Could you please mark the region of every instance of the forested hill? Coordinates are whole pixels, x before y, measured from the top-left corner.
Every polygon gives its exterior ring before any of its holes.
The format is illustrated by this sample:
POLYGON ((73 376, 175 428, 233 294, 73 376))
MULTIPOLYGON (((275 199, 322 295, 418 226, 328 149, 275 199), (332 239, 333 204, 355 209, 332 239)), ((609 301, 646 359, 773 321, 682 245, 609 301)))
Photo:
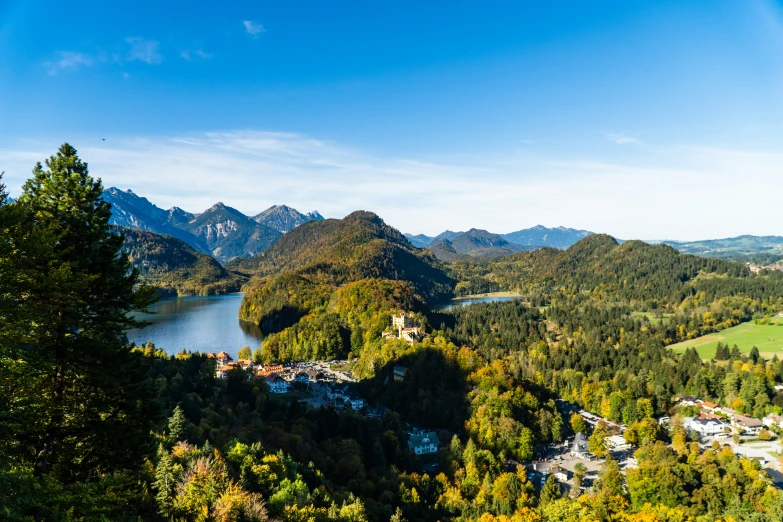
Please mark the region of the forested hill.
POLYGON ((599 234, 589 236, 564 251, 550 248, 518 253, 485 264, 455 263, 453 268, 461 281, 458 291, 463 294, 488 289, 516 290, 525 293, 548 293, 561 287, 566 294, 590 294, 601 299, 641 303, 651 306, 678 306, 687 296, 702 292, 709 298, 746 293, 763 296, 783 292, 783 274, 764 277, 753 276, 743 264, 712 258, 704 258, 681 253, 666 245, 652 245, 639 241, 628 241, 620 244, 611 236, 599 234))
POLYGON ((231 274, 210 256, 198 252, 184 242, 174 237, 137 229, 125 228, 117 228, 126 237, 122 250, 128 254, 132 266, 137 269, 141 277, 145 282, 159 287, 162 293, 177 295, 207 295, 220 294, 239 290, 242 280, 231 274))
POLYGON ((337 284, 368 278, 392 279, 410 282, 418 294, 426 299, 443 297, 451 292, 453 283, 445 273, 435 266, 437 262, 432 256, 418 250, 397 230, 385 224, 381 218, 370 212, 356 211, 342 219, 330 219, 305 223, 283 236, 265 252, 248 259, 237 260, 229 266, 249 275, 264 276, 294 271, 325 273, 328 279, 337 284))
POLYGON ((403 235, 373 213, 358 211, 340 220, 331 219, 305 223, 283 236, 266 252, 250 259, 234 262, 232 267, 254 277, 249 284, 240 311, 240 318, 260 325, 267 334, 281 332, 279 336, 265 340, 264 355, 280 359, 329 358, 346 355, 349 348, 360 351, 365 344, 379 339, 393 309, 419 309, 422 302, 442 300, 452 294, 455 281, 439 268, 434 257, 412 246, 403 235))

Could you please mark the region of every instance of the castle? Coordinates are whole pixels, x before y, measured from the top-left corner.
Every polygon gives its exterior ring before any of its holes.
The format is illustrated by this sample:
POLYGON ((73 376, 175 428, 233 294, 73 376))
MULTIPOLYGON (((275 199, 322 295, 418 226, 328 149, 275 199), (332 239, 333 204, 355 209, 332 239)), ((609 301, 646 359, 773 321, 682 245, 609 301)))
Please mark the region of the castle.
POLYGON ((412 317, 408 315, 404 311, 397 315, 392 315, 392 325, 397 331, 397 337, 401 339, 405 340, 411 344, 415 341, 419 340, 423 337, 421 328, 416 325, 412 317))

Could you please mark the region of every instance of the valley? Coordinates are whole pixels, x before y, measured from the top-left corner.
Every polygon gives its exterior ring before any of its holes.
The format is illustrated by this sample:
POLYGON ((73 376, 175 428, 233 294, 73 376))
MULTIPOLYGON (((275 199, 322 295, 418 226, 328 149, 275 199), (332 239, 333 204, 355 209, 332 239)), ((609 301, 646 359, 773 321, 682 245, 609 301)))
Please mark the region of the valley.
POLYGON ((131 192, 112 194, 126 210, 110 206, 67 144, 48 162, 56 172, 36 171, 41 187, 0 206, 0 223, 12 223, 0 244, 3 296, 34 295, 5 308, 3 371, 12 377, 0 391, 19 407, 9 430, 30 444, 1 439, 4 459, 20 465, 0 476, 10 485, 0 498, 16 512, 59 512, 64 505, 91 514, 97 501, 114 507, 112 474, 92 479, 94 443, 58 436, 67 453, 45 453, 58 467, 47 483, 37 481, 29 450, 54 421, 64 433, 90 422, 108 463, 145 487, 122 489, 161 519, 194 519, 197 509, 213 509, 229 501, 243 513, 257 505, 281 520, 366 521, 397 520, 559 520, 564 509, 576 520, 643 516, 664 510, 676 520, 731 512, 734 500, 699 501, 733 476, 737 494, 755 500, 740 512, 774 514, 783 497, 772 462, 746 458, 744 450, 768 459, 783 433, 783 360, 775 354, 778 316, 783 312, 783 271, 752 270, 745 263, 681 253, 669 245, 617 240, 607 234, 588 234, 566 247, 526 248, 480 229, 448 234, 420 249, 373 212, 355 211, 341 219, 320 219, 280 206, 254 220, 221 203, 196 216, 175 208, 165 212, 131 192), (47 376, 58 364, 74 388, 52 403, 47 376), (76 165, 84 182, 74 185, 58 174, 61 164, 76 165), (60 336, 50 314, 71 318, 74 335, 60 336), (59 347, 64 362, 48 359, 29 347, 59 347), (694 479, 686 481, 668 476, 673 465, 694 479), (51 417, 62 399, 73 414, 51 417), (727 448, 714 444, 726 429, 733 442, 727 448), (743 345, 715 353, 714 341, 743 345), (128 201, 145 210, 144 217, 127 211, 128 201), (84 476, 74 483, 59 468, 84 476), (40 403, 25 403, 25 396, 40 396, 40 403), (212 499, 200 484, 220 493, 212 499))

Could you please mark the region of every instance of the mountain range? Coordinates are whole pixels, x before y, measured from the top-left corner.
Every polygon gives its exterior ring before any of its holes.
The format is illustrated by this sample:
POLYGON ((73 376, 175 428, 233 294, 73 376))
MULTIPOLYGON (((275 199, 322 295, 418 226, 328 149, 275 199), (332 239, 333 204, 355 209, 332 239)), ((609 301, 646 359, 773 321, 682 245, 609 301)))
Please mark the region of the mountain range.
MULTIPOLYGON (((563 249, 594 233, 589 231, 563 227, 550 228, 539 225, 534 227, 505 234, 495 234, 485 231, 480 232, 491 235, 506 241, 510 245, 501 245, 513 251, 533 249, 548 246, 563 249)), ((447 230, 433 237, 422 234, 415 235, 411 234, 404 234, 411 243, 420 248, 426 248, 436 241, 440 240, 455 241, 464 234, 475 237, 477 229, 472 229, 467 232, 456 232, 447 230)), ((469 243, 473 241, 466 238, 469 243)), ((497 242, 497 238, 492 240, 497 242)))
POLYGON ((104 191, 103 199, 112 204, 112 225, 138 229, 172 236, 183 241, 199 252, 211 255, 222 262, 238 257, 249 257, 264 251, 284 233, 305 222, 324 219, 317 211, 304 214, 284 205, 276 205, 251 218, 234 209, 219 202, 200 214, 189 213, 177 207, 166 210, 160 208, 129 190, 125 192, 113 187, 104 191))

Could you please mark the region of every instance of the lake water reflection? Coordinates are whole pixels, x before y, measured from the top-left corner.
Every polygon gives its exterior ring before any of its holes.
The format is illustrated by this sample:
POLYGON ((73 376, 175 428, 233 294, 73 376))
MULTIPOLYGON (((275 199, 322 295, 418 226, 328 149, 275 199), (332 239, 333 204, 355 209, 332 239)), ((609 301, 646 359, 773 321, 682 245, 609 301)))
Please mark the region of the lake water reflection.
POLYGON ((153 323, 142 329, 128 330, 127 335, 129 340, 139 345, 151 341, 159 348, 171 354, 175 354, 184 349, 191 351, 208 352, 226 351, 236 359, 236 354, 242 346, 249 346, 255 348, 260 346, 262 337, 260 329, 255 325, 239 321, 238 314, 243 294, 230 294, 219 296, 194 296, 163 299, 150 308, 156 314, 139 314, 138 318, 153 323))
POLYGON ((464 297, 450 300, 444 303, 437 304, 432 307, 434 310, 445 311, 453 309, 457 307, 465 306, 473 304, 488 302, 500 302, 520 299, 521 296, 505 295, 486 295, 488 296, 464 297))

